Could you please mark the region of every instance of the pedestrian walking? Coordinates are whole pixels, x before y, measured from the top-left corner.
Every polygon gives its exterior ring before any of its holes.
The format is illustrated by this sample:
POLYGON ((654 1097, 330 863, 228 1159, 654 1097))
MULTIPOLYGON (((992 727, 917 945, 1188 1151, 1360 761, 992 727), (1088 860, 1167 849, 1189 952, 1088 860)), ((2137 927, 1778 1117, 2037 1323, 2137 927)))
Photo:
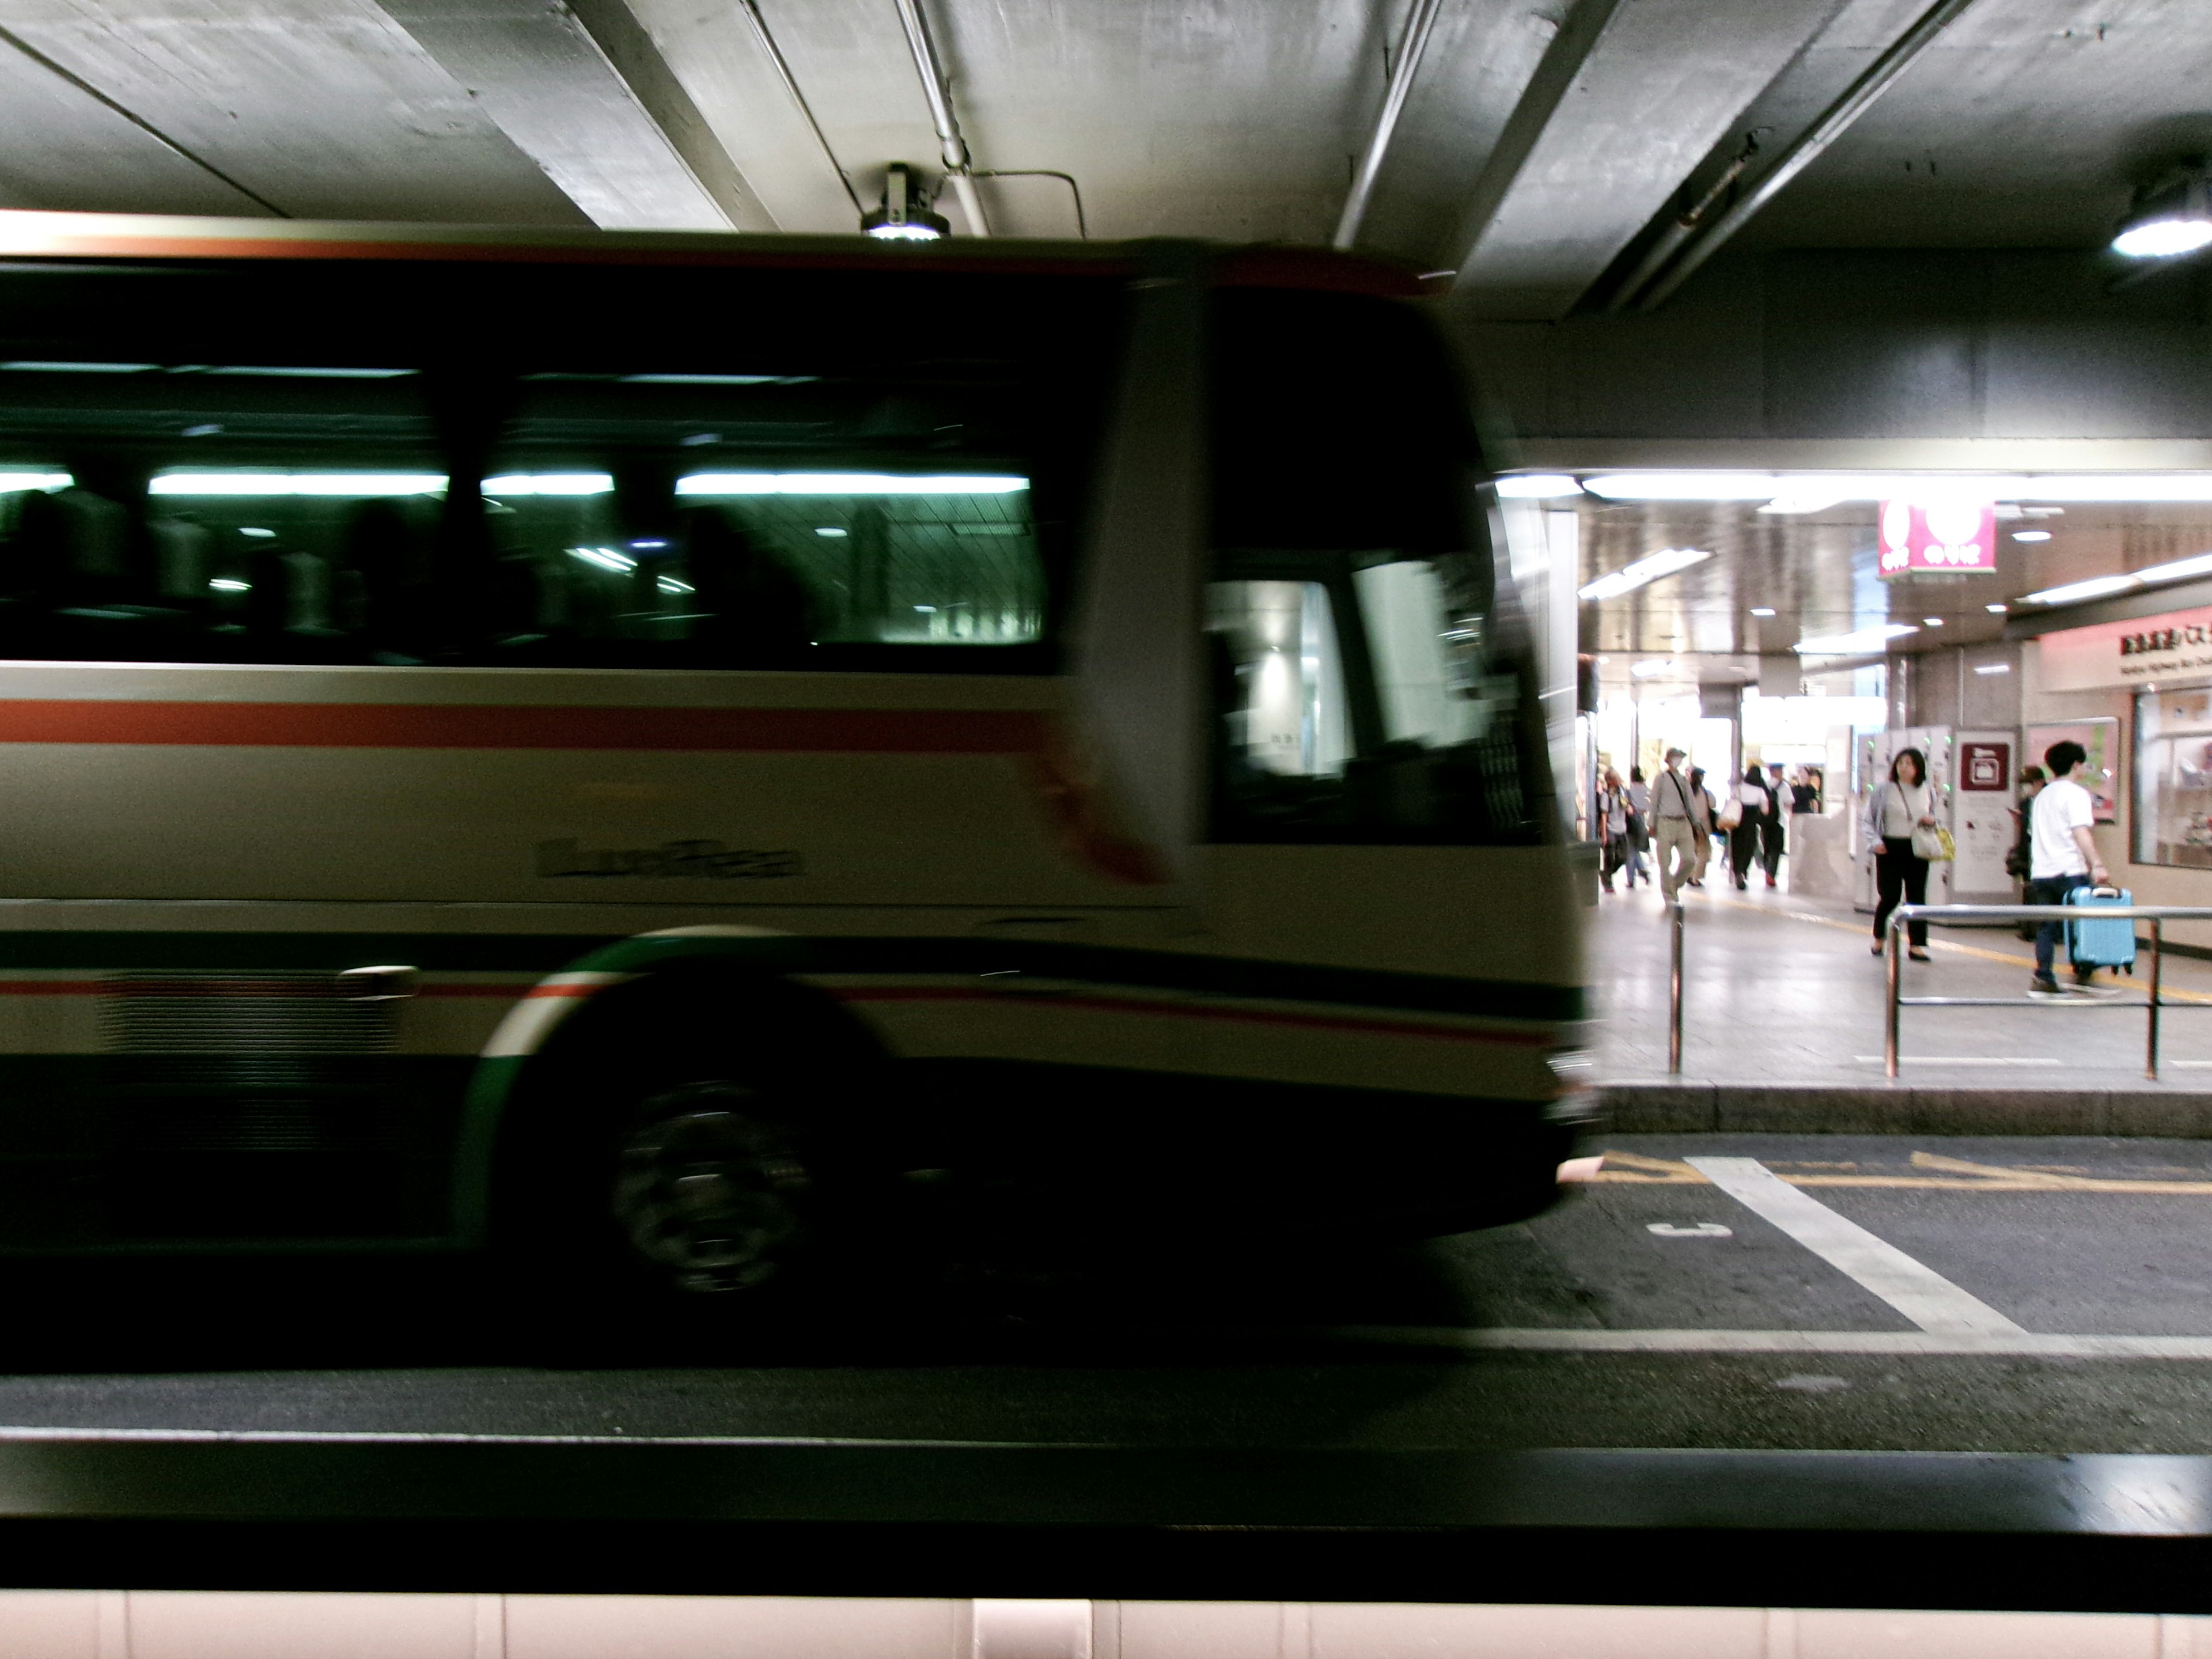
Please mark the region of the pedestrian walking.
POLYGON ((1779 865, 1785 853, 1786 812, 1791 799, 1782 763, 1769 763, 1767 782, 1769 809, 1762 822, 1760 860, 1769 888, 1777 887, 1779 865))
POLYGON ((1771 797, 1756 763, 1745 766, 1734 785, 1734 798, 1741 813, 1730 833, 1732 872, 1735 888, 1741 890, 1748 887, 1748 872, 1758 857, 1762 837, 1762 824, 1771 808, 1771 797))
MULTIPOLYGON (((1869 794, 1864 823, 1867 843, 1874 853, 1878 896, 1874 924, 1874 954, 1881 955, 1885 947, 1887 923, 1899 902, 1924 905, 1929 860, 1915 848, 1915 831, 1935 829, 1933 791, 1927 780, 1924 756, 1918 749, 1907 747, 1897 754, 1887 779, 1869 794)), ((1911 958, 1926 962, 1927 924, 1916 918, 1909 923, 1911 958)))
POLYGON ((1701 890, 1712 849, 1715 815, 1718 810, 1709 790, 1705 787, 1704 768, 1692 767, 1688 774, 1689 792, 1695 854, 1694 867, 1686 884, 1701 890))
POLYGON ((1642 769, 1632 766, 1627 791, 1629 805, 1628 832, 1630 847, 1630 884, 1632 888, 1639 875, 1649 885, 1652 877, 1644 860, 1650 836, 1650 793, 1642 769))
POLYGON ((1679 768, 1686 752, 1676 747, 1666 750, 1664 769, 1653 792, 1654 822, 1657 831, 1656 858, 1662 896, 1668 903, 1677 902, 1680 887, 1696 868, 1696 833, 1690 787, 1679 768))
POLYGON ((1608 766, 1601 775, 1597 801, 1597 814, 1602 843, 1601 872, 1603 891, 1614 892, 1613 878, 1628 858, 1627 796, 1616 771, 1608 766))
MULTIPOLYGON (((2029 763, 2021 769, 2020 803, 2012 810, 2016 826, 2014 842, 2005 858, 2006 872, 2021 883, 2020 903, 2037 904, 2031 880, 2033 862, 2031 826, 2034 799, 2048 778, 2043 767, 2029 763)), ((2034 941, 2038 924, 2023 921, 2018 927, 2018 936, 2025 942, 2034 941)))
POLYGON ((1819 815, 1822 810, 1816 773, 1810 767, 1799 767, 1790 787, 1790 811, 1792 815, 1819 815))
MULTIPOLYGON (((2094 843, 2094 803, 2087 790, 2069 775, 2087 756, 2082 744, 2068 739, 2049 747, 2043 758, 2051 777, 2036 796, 2030 813, 2032 902, 2063 907, 2069 894, 2083 885, 2106 885, 2109 874, 2094 843)), ((2063 921, 2056 920, 2040 924, 2035 945, 2036 966, 2030 993, 2041 995, 2061 995, 2053 971, 2055 953, 2063 921)), ((2072 971, 2078 989, 2095 990, 2093 968, 2079 964, 2072 971)))

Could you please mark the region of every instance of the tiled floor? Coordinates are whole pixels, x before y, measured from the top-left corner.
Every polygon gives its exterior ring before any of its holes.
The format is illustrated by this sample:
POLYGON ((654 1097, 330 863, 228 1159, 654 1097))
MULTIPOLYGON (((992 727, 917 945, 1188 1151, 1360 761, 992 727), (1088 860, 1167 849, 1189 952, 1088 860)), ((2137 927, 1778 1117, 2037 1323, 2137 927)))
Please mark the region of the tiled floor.
MULTIPOLYGON (((1686 892, 1684 1078, 1756 1085, 1880 1082, 1883 1076, 1883 963, 1871 954, 1870 918, 1840 904, 1756 887, 1744 893, 1714 885, 1686 892)), ((2014 1007, 1908 1008, 1903 1012, 1902 1081, 2111 1090, 2144 1083, 2148 958, 2142 957, 2135 977, 2117 977, 2118 996, 2014 1007)), ((1600 1019, 1598 1048, 1607 1081, 1656 1079, 1666 1075, 1668 934, 1665 909, 1655 890, 1640 886, 1632 894, 1603 895, 1592 915, 1587 947, 1600 1019)), ((2023 997, 2027 991, 2033 948, 2008 931, 1938 930, 1929 964, 1906 963, 1905 996, 2023 997)), ((2166 957, 2160 1074, 2166 1087, 2212 1091, 2212 962, 2166 957)))

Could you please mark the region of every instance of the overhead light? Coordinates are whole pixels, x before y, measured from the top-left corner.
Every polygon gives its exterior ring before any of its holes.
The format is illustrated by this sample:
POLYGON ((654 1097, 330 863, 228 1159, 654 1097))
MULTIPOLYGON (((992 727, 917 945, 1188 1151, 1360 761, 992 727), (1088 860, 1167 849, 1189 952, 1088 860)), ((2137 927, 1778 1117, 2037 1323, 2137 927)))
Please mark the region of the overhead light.
POLYGON ((1580 495, 1583 489, 1572 477, 1558 474, 1522 474, 1499 477, 1495 484, 1500 498, 1516 499, 1545 499, 1580 495))
POLYGON ((1780 494, 1757 509, 1759 513, 1777 514, 1811 514, 1826 510, 1849 498, 1826 490, 1780 494))
POLYGON ((1684 548, 1664 549, 1601 578, 1578 590, 1578 599, 1586 601, 1610 599, 1713 557, 1711 550, 1684 548))
POLYGON ((577 547, 568 550, 571 556, 604 569, 620 574, 625 574, 635 569, 637 562, 611 548, 599 547, 577 547))
MULTIPOLYGON (((1955 496, 1989 503, 2212 501, 2212 472, 2002 474, 1893 473, 1887 474, 1784 474, 1682 470, 1595 475, 1583 480, 1583 489, 1607 499, 1697 501, 1764 501, 1778 511, 1806 512, 1845 501, 1869 502, 1899 498, 1923 501, 1955 496)), ((2043 516, 2031 507, 2021 516, 2043 516)))
POLYGON ((1648 678, 1674 671, 1677 665, 1671 659, 1653 658, 1632 664, 1630 671, 1632 676, 1640 678, 1648 678))
POLYGON ((2018 543, 2041 543, 2051 540, 2051 532, 2039 530, 2028 530, 2012 532, 2011 539, 2018 543))
POLYGON ((1770 607, 1752 607, 1749 613, 1752 617, 1763 618, 1772 617, 1777 614, 1776 609, 1770 607))
POLYGON ((186 496, 309 496, 357 498, 410 495, 436 492, 447 487, 446 475, 390 473, 270 473, 172 472, 153 477, 147 485, 149 495, 186 496))
POLYGON ((2111 244, 2112 251, 2130 258, 2170 258, 2197 251, 2212 243, 2212 204, 2208 204, 2206 176, 2201 170, 2175 177, 2145 194, 2111 244))
POLYGON ((880 473, 701 473, 679 477, 674 489, 677 495, 993 495, 1024 491, 1030 487, 1027 478, 1011 475, 897 475, 880 473))
POLYGON ((1915 626, 1893 623, 1865 628, 1846 634, 1805 637, 1792 648, 1802 655, 1858 655, 1881 652, 1890 641, 1920 630, 1915 626))
POLYGON ((1977 665, 1972 671, 1978 675, 1985 676, 2002 675, 2011 672, 2010 664, 2002 663, 1977 665))
POLYGON ((16 471, 0 471, 0 494, 31 490, 52 490, 70 488, 75 483, 70 472, 16 471))
POLYGON ((814 532, 817 537, 828 538, 844 538, 848 537, 848 532, 842 527, 823 526, 816 528, 814 532))
POLYGON ((273 538, 277 534, 275 531, 265 527, 246 526, 240 526, 238 532, 241 536, 255 538, 273 538))
POLYGON ((2137 580, 2147 584, 2160 583, 2212 574, 2212 553, 2143 568, 2132 574, 2137 580))
POLYGON ((2004 603, 1990 603, 1985 605, 1985 611, 1992 614, 2007 614, 2008 608, 2004 603))
POLYGON ((862 216, 860 228, 869 236, 883 240, 929 241, 945 238, 950 234, 949 221, 932 210, 931 199, 907 163, 892 163, 888 169, 881 206, 862 216))
POLYGON ((2140 585, 2138 578, 2131 574, 2096 578, 2027 594, 2022 597, 2028 602, 2046 605, 2059 605, 2106 596, 2131 589, 2140 585))
POLYGON ((609 493, 614 489, 611 476, 603 471, 532 475, 504 475, 484 479, 481 487, 483 494, 494 496, 574 496, 609 493))
POLYGON ((251 584, 244 580, 234 578, 216 577, 210 579, 209 586, 213 590, 232 592, 243 592, 251 591, 251 584))
POLYGON ((1944 621, 1942 617, 1929 617, 1923 618, 1923 625, 1929 628, 1942 628, 1944 624, 1944 621))
POLYGON ((1781 492, 1782 481, 1768 474, 1700 471, 1652 471, 1604 475, 1584 479, 1583 487, 1592 493, 1611 499, 1718 501, 1724 500, 1770 500, 1781 492))

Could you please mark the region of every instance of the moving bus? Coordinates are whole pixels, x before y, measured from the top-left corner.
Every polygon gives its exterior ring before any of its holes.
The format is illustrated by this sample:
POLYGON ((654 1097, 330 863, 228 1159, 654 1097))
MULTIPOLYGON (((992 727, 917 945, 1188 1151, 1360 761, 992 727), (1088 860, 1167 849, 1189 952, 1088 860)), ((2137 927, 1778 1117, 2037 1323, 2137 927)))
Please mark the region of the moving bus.
POLYGON ((1576 916, 1525 655, 1492 567, 1484 473, 1449 356, 1403 272, 1335 254, 1172 244, 884 246, 856 239, 544 234, 3 213, 0 233, 0 1247, 10 1251, 514 1247, 540 1273, 603 1273, 645 1293, 767 1285, 915 1186, 1126 1238, 1273 1227, 1436 1234, 1527 1217, 1551 1200, 1576 1116, 1562 1060, 1582 1012, 1576 916))

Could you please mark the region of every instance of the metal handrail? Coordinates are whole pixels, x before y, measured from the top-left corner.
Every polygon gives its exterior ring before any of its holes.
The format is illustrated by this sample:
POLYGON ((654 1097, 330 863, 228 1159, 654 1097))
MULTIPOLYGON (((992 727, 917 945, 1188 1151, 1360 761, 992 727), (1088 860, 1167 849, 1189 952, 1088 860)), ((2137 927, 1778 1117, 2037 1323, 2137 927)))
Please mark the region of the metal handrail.
MULTIPOLYGON (((1896 907, 1886 925, 1884 945, 1887 999, 1885 1040, 1885 1073, 1892 1080, 1899 1076, 1901 1013, 1903 1006, 2044 1006, 2032 998, 1905 998, 1901 995, 1903 952, 1899 942, 1905 925, 1915 920, 1941 926, 1971 922, 2030 920, 2045 923, 2084 921, 2146 920, 2150 921, 2146 1079, 2158 1079, 2162 972, 2162 922, 2171 920, 2212 921, 2212 906, 2098 906, 2090 910, 2048 905, 2010 904, 1900 905, 1896 907)), ((2123 1010, 2136 1006, 2131 1000, 2083 1005, 2123 1010)))

